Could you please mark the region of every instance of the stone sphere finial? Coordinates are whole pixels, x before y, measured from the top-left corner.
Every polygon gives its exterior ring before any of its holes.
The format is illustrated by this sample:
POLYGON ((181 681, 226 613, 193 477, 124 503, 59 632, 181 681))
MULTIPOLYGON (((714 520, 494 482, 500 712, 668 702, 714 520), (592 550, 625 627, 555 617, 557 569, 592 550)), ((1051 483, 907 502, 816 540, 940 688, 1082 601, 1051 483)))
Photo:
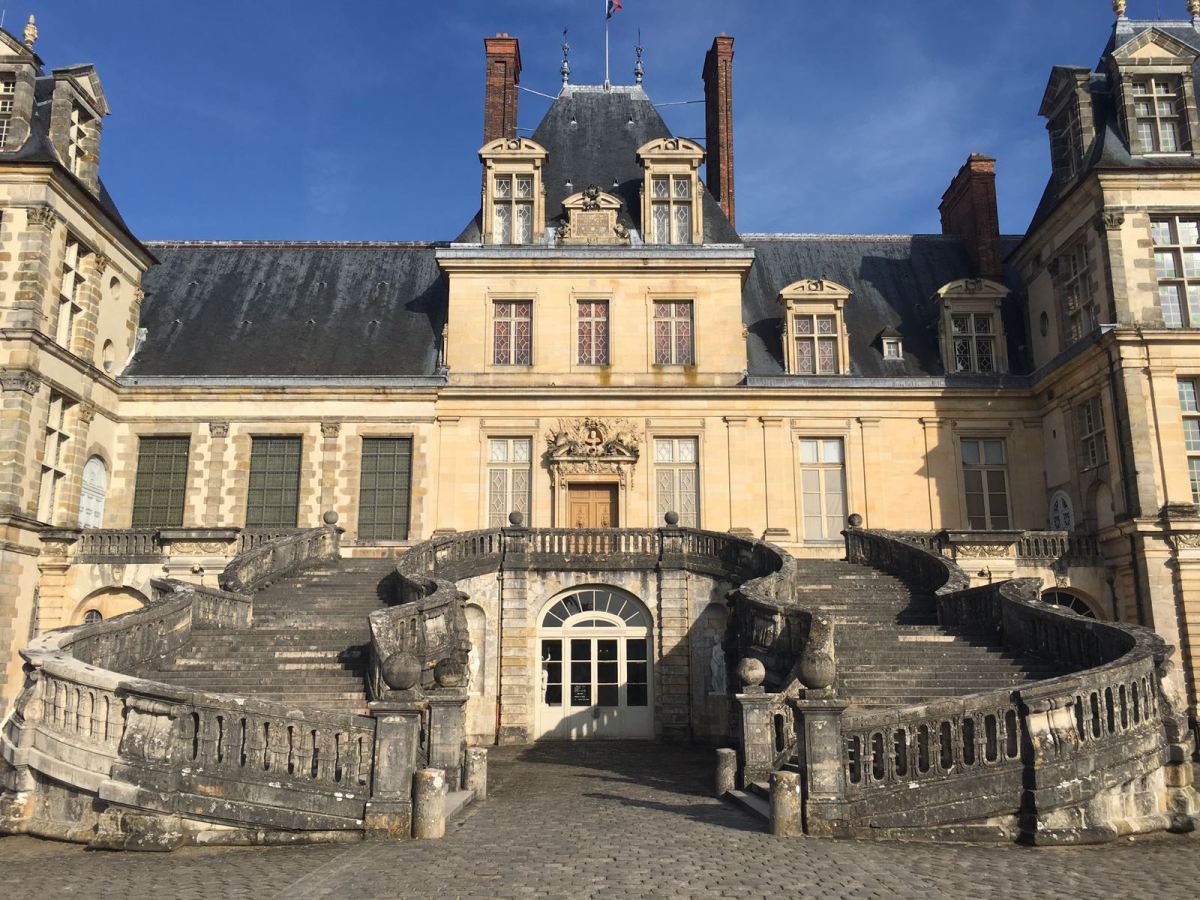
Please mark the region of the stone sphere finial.
POLYGON ((405 651, 398 651, 393 653, 384 660, 381 667, 383 678, 388 687, 394 690, 410 690, 418 684, 421 671, 421 664, 417 657, 405 651))
POLYGON ((524 514, 519 511, 511 511, 508 517, 509 523, 514 527, 521 527, 524 522, 524 514))
POLYGON ((673 511, 668 511, 664 518, 667 525, 671 527, 677 526, 679 522, 679 514, 673 511))
POLYGON ((466 674, 464 666, 458 660, 451 658, 444 658, 437 663, 434 670, 435 680, 439 686, 449 688, 459 687, 464 683, 466 674))
POLYGON ((764 682, 766 675, 765 665, 760 660, 753 658, 745 658, 738 664, 737 673, 744 686, 749 687, 758 687, 764 682))
POLYGON ((339 520, 339 514, 334 510, 328 510, 323 514, 322 519, 326 525, 335 525, 339 520))
POLYGON ((863 517, 857 513, 853 513, 848 517, 847 522, 851 528, 858 528, 862 527, 863 521, 863 517))

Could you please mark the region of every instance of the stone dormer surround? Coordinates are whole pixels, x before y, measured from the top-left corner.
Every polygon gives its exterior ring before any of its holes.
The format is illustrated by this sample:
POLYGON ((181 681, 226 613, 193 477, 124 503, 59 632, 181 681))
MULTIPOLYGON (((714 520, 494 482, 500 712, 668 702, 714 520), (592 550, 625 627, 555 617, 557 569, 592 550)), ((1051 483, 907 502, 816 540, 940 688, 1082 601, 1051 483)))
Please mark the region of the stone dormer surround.
POLYGON ((95 68, 87 65, 53 70, 54 88, 52 99, 49 135, 51 143, 61 162, 94 194, 99 194, 99 148, 103 118, 109 114, 109 108, 95 68), (72 114, 76 109, 84 120, 84 133, 80 141, 80 157, 73 167, 70 152, 72 114))
POLYGON ((1115 98, 1130 150, 1135 156, 1156 152, 1155 148, 1142 146, 1136 127, 1134 80, 1142 76, 1164 75, 1179 80, 1181 92, 1180 121, 1184 128, 1177 154, 1195 156, 1200 146, 1200 116, 1197 111, 1197 99, 1193 71, 1200 54, 1183 42, 1155 27, 1151 27, 1132 38, 1112 52, 1109 62, 1115 98))
POLYGON ((41 70, 41 60, 32 50, 19 42, 6 32, 0 31, 0 79, 5 80, 11 79, 14 83, 14 91, 9 98, 12 102, 12 110, 9 116, 8 132, 1 150, 12 151, 20 149, 30 136, 35 103, 35 82, 41 70))

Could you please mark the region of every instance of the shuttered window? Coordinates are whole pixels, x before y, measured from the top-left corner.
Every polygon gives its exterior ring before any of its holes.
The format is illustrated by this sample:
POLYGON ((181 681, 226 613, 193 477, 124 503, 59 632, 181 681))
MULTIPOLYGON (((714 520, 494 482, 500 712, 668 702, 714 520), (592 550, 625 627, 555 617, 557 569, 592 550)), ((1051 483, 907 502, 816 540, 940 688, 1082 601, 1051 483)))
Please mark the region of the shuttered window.
POLYGON ((254 437, 252 441, 251 463, 247 499, 246 527, 292 528, 297 526, 300 461, 302 442, 300 437, 254 437))
POLYGON ((137 472, 136 476, 132 523, 133 527, 179 527, 183 526, 189 447, 189 437, 142 437, 139 441, 137 472))
POLYGON ((364 438, 362 449, 358 527, 360 540, 406 540, 409 535, 410 498, 412 455, 412 440, 408 438, 364 438))

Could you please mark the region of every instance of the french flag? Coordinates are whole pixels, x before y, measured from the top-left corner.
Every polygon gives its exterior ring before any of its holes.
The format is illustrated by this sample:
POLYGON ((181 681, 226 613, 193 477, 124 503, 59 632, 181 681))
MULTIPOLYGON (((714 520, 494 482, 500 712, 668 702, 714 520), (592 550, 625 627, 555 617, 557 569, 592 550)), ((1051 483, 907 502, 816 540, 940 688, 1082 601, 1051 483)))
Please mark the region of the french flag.
POLYGON ((622 5, 621 0, 608 0, 607 9, 607 18, 610 19, 618 12, 622 10, 622 5))

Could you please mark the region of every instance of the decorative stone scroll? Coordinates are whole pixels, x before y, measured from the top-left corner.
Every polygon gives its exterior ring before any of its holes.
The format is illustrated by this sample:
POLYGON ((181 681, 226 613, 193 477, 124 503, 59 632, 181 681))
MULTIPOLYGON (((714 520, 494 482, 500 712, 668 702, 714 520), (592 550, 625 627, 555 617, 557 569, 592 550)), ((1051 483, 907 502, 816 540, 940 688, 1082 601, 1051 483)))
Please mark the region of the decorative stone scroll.
POLYGON ((548 448, 544 456, 554 484, 565 489, 567 477, 577 475, 617 475, 623 488, 628 488, 634 468, 640 457, 641 434, 633 423, 623 418, 602 419, 601 418, 561 419, 547 437, 548 448))
POLYGON ((620 199, 604 192, 595 184, 569 197, 563 203, 568 218, 559 226, 557 238, 560 245, 629 245, 629 236, 627 229, 618 222, 618 214, 622 204, 620 199))

